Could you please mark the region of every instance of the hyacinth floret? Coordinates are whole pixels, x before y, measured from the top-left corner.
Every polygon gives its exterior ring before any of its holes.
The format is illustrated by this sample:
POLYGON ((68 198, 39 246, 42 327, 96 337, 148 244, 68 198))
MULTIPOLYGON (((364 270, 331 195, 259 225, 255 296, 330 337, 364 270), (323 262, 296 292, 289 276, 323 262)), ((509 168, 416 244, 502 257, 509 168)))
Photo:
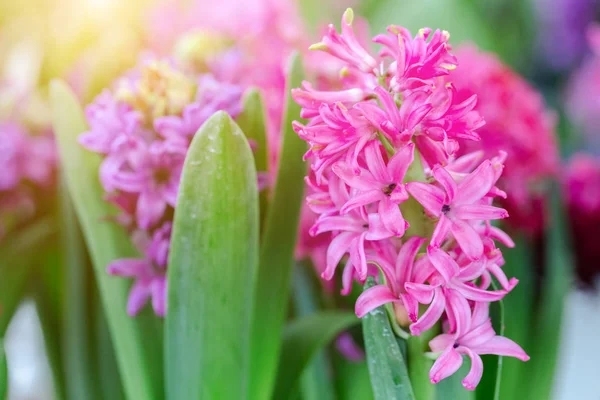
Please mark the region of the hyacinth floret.
POLYGON ((459 60, 451 52, 448 32, 424 28, 413 37, 406 28, 391 25, 385 33, 372 39, 382 50, 375 56, 361 44, 353 30, 353 11, 348 9, 342 19, 341 34, 331 25, 322 40, 310 48, 328 53, 343 63, 338 91, 318 91, 307 82, 292 92, 308 123, 294 122, 294 130, 310 147, 305 157, 310 163, 307 205, 318 216, 310 231, 311 235, 329 234, 323 279, 332 280, 339 265, 343 261, 342 294, 348 294, 354 280, 363 283, 372 275, 378 283, 362 293, 356 304, 356 315, 362 317, 379 306, 391 303, 397 324, 408 329, 405 334, 419 335, 439 324, 444 331, 430 342, 431 349, 438 357, 430 373, 431 382, 436 383, 456 372, 462 363, 462 354, 471 358, 471 370, 462 382, 464 387, 472 391, 480 381, 483 371, 480 354, 496 354, 516 357, 525 361, 529 358, 519 345, 494 333, 488 314, 489 304, 500 300, 515 287, 518 281, 505 275, 501 268, 505 261, 496 241, 511 248, 514 244, 508 235, 491 223, 508 217, 507 211, 492 204, 496 197, 504 198, 508 195, 496 185, 502 174, 506 153, 502 152, 490 159, 483 159, 484 153, 479 149, 467 154, 459 153, 461 141, 479 142, 477 130, 485 124, 477 109, 477 95, 459 100, 450 72, 459 67, 459 60))
POLYGON ((217 80, 210 74, 191 74, 170 60, 148 59, 118 81, 113 89, 105 89, 85 111, 90 130, 80 136, 79 141, 87 149, 104 156, 100 169, 100 181, 106 193, 105 200, 116 206, 120 214, 110 218, 125 227, 141 254, 142 258, 114 260, 107 268, 109 274, 136 279, 130 292, 127 310, 130 315, 136 315, 150 298, 156 315, 164 316, 166 311, 166 276, 172 223, 184 160, 193 136, 204 122, 216 111, 223 110, 235 118, 241 111, 242 87, 217 80))

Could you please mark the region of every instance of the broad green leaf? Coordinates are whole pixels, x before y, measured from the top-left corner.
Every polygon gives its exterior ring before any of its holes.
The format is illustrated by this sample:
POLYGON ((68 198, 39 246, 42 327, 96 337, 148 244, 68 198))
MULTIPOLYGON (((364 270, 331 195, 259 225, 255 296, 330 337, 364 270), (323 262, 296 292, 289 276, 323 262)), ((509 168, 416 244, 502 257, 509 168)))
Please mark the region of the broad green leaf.
POLYGON ((252 307, 252 291, 257 272, 259 234, 257 181, 252 152, 242 131, 224 111, 214 114, 200 129, 194 138, 186 157, 174 220, 168 272, 168 306, 165 341, 167 398, 173 400, 198 399, 244 399, 248 367, 250 314, 252 307))
POLYGON ((335 375, 335 383, 337 395, 339 400, 373 400, 373 392, 371 385, 367 363, 363 361, 358 362, 348 360, 339 354, 334 357, 335 375))
POLYGON ((433 364, 433 361, 424 356, 424 351, 428 346, 428 342, 431 338, 426 336, 426 332, 419 336, 412 336, 406 341, 408 353, 407 362, 410 380, 416 399, 421 400, 432 400, 435 396, 435 385, 431 383, 429 376, 429 372, 433 364))
POLYGON ((54 300, 48 297, 48 293, 44 288, 37 287, 32 295, 35 303, 40 322, 44 343, 44 347, 52 376, 56 399, 66 399, 66 377, 64 373, 64 364, 61 352, 61 336, 59 315, 55 315, 49 305, 54 300))
MULTIPOLYGON (((252 140, 256 146, 254 150, 254 160, 257 173, 269 174, 269 148, 268 144, 267 133, 265 108, 260 93, 257 89, 251 89, 245 95, 243 101, 243 109, 236 121, 248 140, 252 140)), ((260 192, 259 196, 261 228, 266 213, 269 191, 265 189, 260 192)))
POLYGON ((299 120, 300 108, 293 100, 290 93, 291 88, 300 86, 303 75, 303 67, 299 56, 295 53, 291 59, 286 88, 287 98, 282 126, 283 134, 282 147, 276 181, 271 202, 269 206, 263 231, 260 253, 259 270, 255 290, 255 300, 252 318, 249 393, 251 399, 264 400, 269 399, 272 393, 281 343, 280 337, 286 315, 291 273, 294 261, 294 252, 298 228, 298 224, 304 189, 304 177, 306 173, 306 167, 302 157, 306 149, 305 144, 295 133, 292 128, 292 120, 299 120))
POLYGON ((61 260, 59 243, 52 241, 51 246, 37 255, 35 273, 36 279, 30 280, 32 294, 39 318, 44 340, 44 345, 53 379, 56 399, 67 399, 65 366, 62 350, 63 326, 62 322, 63 316, 62 308, 63 296, 63 271, 61 260))
POLYGON ((299 382, 299 377, 314 355, 344 330, 359 322, 355 314, 329 311, 324 311, 294 321, 285 329, 279 367, 273 399, 289 399, 299 382))
POLYGON ((7 399, 8 387, 8 371, 5 351, 4 346, 4 340, 0 338, 0 399, 7 399))
POLYGON ((98 388, 96 384, 97 378, 93 367, 90 335, 88 333, 88 328, 92 323, 88 305, 89 301, 88 288, 89 275, 86 250, 69 195, 63 182, 60 200, 60 238, 62 253, 62 265, 64 272, 64 293, 62 301, 63 305, 61 345, 65 376, 69 378, 65 382, 67 398, 72 399, 91 399, 96 398, 98 388))
POLYGON ((4 336, 9 323, 25 292, 28 280, 34 269, 34 265, 38 255, 36 251, 51 239, 55 232, 54 222, 51 218, 47 217, 8 235, 0 245, 0 303, 2 307, 0 314, 0 337, 4 336))
POLYGON ((114 347, 110 335, 109 329, 103 309, 98 297, 99 295, 97 287, 95 287, 92 308, 94 311, 94 333, 96 370, 98 375, 97 379, 100 392, 100 399, 121 400, 125 399, 125 395, 119 374, 114 347))
MULTIPOLYGON (((302 400, 333 400, 335 397, 330 375, 331 375, 330 361, 326 349, 321 349, 313 358, 300 377, 300 389, 302 400)), ((297 263, 293 272, 293 302, 295 314, 298 318, 304 317, 317 313, 320 307, 318 303, 319 297, 315 289, 310 274, 314 271, 314 267, 309 263, 297 263)), ((279 369, 286 368, 286 365, 280 365, 279 369)))
MULTIPOLYGON (((416 400, 408 374, 406 363, 401 351, 396 337, 392 330, 388 316, 383 306, 380 306, 363 317, 363 329, 368 367, 375 400, 416 400)), ((368 278, 365 290, 374 285, 374 278, 368 278)))
POLYGON ((452 375, 436 384, 436 400, 475 400, 475 392, 465 389, 462 384, 462 381, 468 373, 471 367, 469 358, 463 355, 463 363, 460 369, 452 375))
POLYGON ((106 266, 116 259, 139 256, 135 250, 125 230, 116 224, 105 221, 106 217, 113 214, 115 209, 103 200, 104 192, 100 184, 98 174, 101 158, 85 150, 77 142, 78 136, 87 129, 84 116, 76 98, 68 86, 59 80, 51 83, 51 97, 53 113, 53 122, 62 168, 67 184, 94 266, 95 273, 117 356, 118 363, 124 387, 129 399, 163 399, 162 358, 162 323, 148 308, 134 318, 126 314, 126 305, 131 282, 122 278, 109 276, 106 272, 106 266))
POLYGON ((527 363, 529 390, 527 399, 544 400, 551 398, 560 342, 560 336, 566 297, 571 287, 572 281, 572 259, 570 251, 569 234, 566 224, 564 210, 560 199, 559 184, 555 184, 550 201, 548 220, 549 224, 546 233, 546 273, 542 283, 541 296, 536 314, 534 330, 535 334, 531 344, 530 359, 527 363))
MULTIPOLYGON (((516 246, 511 249, 503 249, 503 256, 506 262, 503 269, 508 277, 515 277, 519 279, 518 285, 503 299, 504 307, 510 311, 504 315, 505 336, 519 344, 527 352, 530 346, 528 339, 532 324, 532 309, 535 290, 533 278, 534 268, 531 258, 531 250, 532 244, 522 235, 515 238, 516 246)), ((519 397, 520 385, 528 380, 529 362, 525 363, 515 358, 509 357, 504 357, 502 370, 500 390, 500 399, 511 400, 519 397)))

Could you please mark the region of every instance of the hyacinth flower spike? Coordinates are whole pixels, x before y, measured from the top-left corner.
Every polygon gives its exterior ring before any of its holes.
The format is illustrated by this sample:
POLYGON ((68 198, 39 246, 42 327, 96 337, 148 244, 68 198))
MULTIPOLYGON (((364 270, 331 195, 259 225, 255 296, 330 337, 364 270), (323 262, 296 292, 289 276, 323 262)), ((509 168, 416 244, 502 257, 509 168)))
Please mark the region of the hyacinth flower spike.
POLYGON ((473 358, 473 369, 465 381, 466 388, 473 389, 481 379, 482 365, 478 354, 504 354, 526 360, 527 356, 517 345, 493 332, 487 313, 489 303, 501 300, 518 282, 515 278, 508 279, 502 270, 504 260, 495 240, 511 248, 515 244, 505 232, 491 225, 491 221, 509 217, 507 211, 492 204, 496 197, 505 198, 509 195, 498 187, 508 154, 500 150, 499 155, 488 160, 481 148, 465 154, 460 152, 463 141, 475 143, 481 139, 477 131, 485 123, 477 110, 477 95, 462 96, 450 78, 460 61, 451 52, 448 33, 425 28, 413 37, 404 27, 390 26, 386 34, 377 36, 374 41, 383 47, 378 55, 370 55, 359 45, 352 27, 353 15, 350 10, 344 14, 341 35, 331 26, 322 42, 312 47, 338 58, 342 65, 340 84, 332 91, 313 90, 307 83, 292 93, 302 108, 302 115, 309 120, 306 124, 294 123, 295 132, 311 146, 305 157, 312 167, 307 204, 318 215, 310 231, 314 236, 328 231, 327 264, 321 277, 332 281, 339 262, 346 262, 342 277, 342 294, 348 294, 353 280, 363 283, 369 275, 379 281, 360 295, 355 306, 355 313, 361 318, 383 304, 393 303, 395 319, 403 326, 409 325, 410 334, 418 335, 437 325, 445 332, 431 343, 432 350, 441 354, 431 372, 431 379, 435 383, 459 369, 463 353, 473 358), (501 290, 491 290, 494 277, 500 284, 501 290), (420 305, 428 305, 420 314, 420 305), (426 253, 418 253, 426 245, 426 253))

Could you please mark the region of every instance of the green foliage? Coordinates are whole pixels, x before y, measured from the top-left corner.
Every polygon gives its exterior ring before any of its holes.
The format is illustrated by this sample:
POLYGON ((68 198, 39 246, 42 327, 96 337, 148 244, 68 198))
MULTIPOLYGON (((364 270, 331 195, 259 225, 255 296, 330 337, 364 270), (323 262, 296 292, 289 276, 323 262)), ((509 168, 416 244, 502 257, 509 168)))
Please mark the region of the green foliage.
POLYGON ((305 151, 305 144, 292 129, 292 121, 299 120, 300 107, 292 100, 290 90, 300 85, 304 75, 302 62, 299 55, 295 54, 291 57, 286 89, 287 97, 282 125, 283 133, 282 147, 276 181, 271 202, 266 216, 261 243, 258 278, 256 282, 250 344, 251 354, 250 367, 249 394, 252 399, 269 399, 273 388, 281 344, 281 334, 285 319, 294 254, 304 187, 303 179, 306 173, 306 167, 301 157, 305 151))
POLYGON ((125 312, 130 283, 123 279, 111 277, 105 271, 108 264, 116 259, 138 256, 125 231, 119 226, 106 221, 106 217, 114 214, 114 209, 103 200, 103 192, 98 177, 100 157, 86 151, 77 142, 77 137, 87 129, 83 113, 74 94, 64 82, 54 81, 51 86, 51 95, 53 124, 58 146, 62 169, 94 266, 95 273, 115 348, 123 384, 128 398, 153 400, 163 398, 162 371, 162 323, 148 309, 133 319, 125 312))
MULTIPOLYGON (((363 329, 368 367, 375 400, 415 400, 415 396, 411 385, 405 360, 398 343, 399 339, 394 335, 387 313, 382 305, 363 317, 363 329)), ((365 290, 375 284, 371 276, 365 285, 365 290)))

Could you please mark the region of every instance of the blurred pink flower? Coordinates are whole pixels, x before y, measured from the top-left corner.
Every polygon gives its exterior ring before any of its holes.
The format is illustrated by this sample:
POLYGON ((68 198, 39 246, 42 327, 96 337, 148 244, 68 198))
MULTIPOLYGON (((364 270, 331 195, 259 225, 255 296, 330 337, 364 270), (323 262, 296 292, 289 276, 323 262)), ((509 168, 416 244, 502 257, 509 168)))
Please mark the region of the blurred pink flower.
POLYGON ((586 287, 595 287, 595 281, 600 272, 598 260, 600 259, 600 246, 598 246, 597 239, 600 235, 600 158, 581 153, 573 156, 566 167, 563 178, 563 184, 564 194, 568 207, 571 231, 573 236, 572 244, 574 248, 576 271, 580 282, 586 287))
MULTIPOLYGON (((164 316, 166 311, 166 271, 170 244, 171 222, 167 222, 154 232, 151 240, 145 240, 137 245, 141 245, 140 252, 146 256, 142 259, 124 259, 116 260, 107 266, 108 274, 136 279, 130 291, 127 307, 128 314, 134 316, 143 308, 148 299, 152 298, 152 307, 157 315, 164 316)), ((140 234, 145 235, 145 232, 140 234)))
POLYGON ((108 268, 109 273, 137 279, 130 294, 128 311, 132 316, 138 313, 150 297, 156 314, 163 316, 166 310, 165 299, 167 256, 171 230, 170 226, 176 204, 182 170, 185 156, 194 135, 205 121, 216 111, 223 110, 235 118, 241 110, 242 87, 219 81, 209 74, 199 74, 183 71, 175 62, 147 59, 117 82, 113 89, 107 89, 85 110, 90 130, 80 135, 79 139, 82 146, 104 156, 99 172, 100 180, 107 194, 105 199, 115 205, 121 213, 112 219, 121 224, 130 233, 134 243, 141 237, 152 237, 148 243, 137 244, 144 259, 115 260, 108 268))
POLYGON ((588 42, 592 52, 584 61, 580 67, 573 72, 569 80, 566 93, 565 103, 568 115, 576 127, 580 129, 584 135, 585 142, 592 148, 600 149, 600 136, 598 133, 598 126, 600 126, 600 25, 596 24, 589 25, 587 31, 588 42))
POLYGON ((6 231, 19 224, 39 211, 44 200, 44 195, 52 189, 55 182, 56 160, 56 155, 53 138, 48 124, 44 120, 37 124, 29 120, 27 113, 27 107, 31 106, 33 93, 25 93, 17 95, 13 89, 7 84, 0 84, 0 96, 7 100, 7 106, 0 118, 0 172, 0 240, 6 231))
POLYGON ((514 217, 510 221, 525 229, 538 230, 542 227, 541 214, 536 213, 537 205, 536 199, 544 195, 540 192, 543 180, 554 175, 558 172, 559 157, 554 133, 556 116, 545 107, 542 96, 521 77, 498 59, 495 55, 483 52, 472 46, 467 45, 456 50, 461 64, 447 78, 456 85, 459 101, 477 95, 477 111, 485 118, 486 124, 477 131, 481 138, 480 142, 460 140, 460 155, 483 149, 485 157, 492 157, 502 150, 507 156, 501 182, 504 189, 512 195, 503 203, 514 217))

